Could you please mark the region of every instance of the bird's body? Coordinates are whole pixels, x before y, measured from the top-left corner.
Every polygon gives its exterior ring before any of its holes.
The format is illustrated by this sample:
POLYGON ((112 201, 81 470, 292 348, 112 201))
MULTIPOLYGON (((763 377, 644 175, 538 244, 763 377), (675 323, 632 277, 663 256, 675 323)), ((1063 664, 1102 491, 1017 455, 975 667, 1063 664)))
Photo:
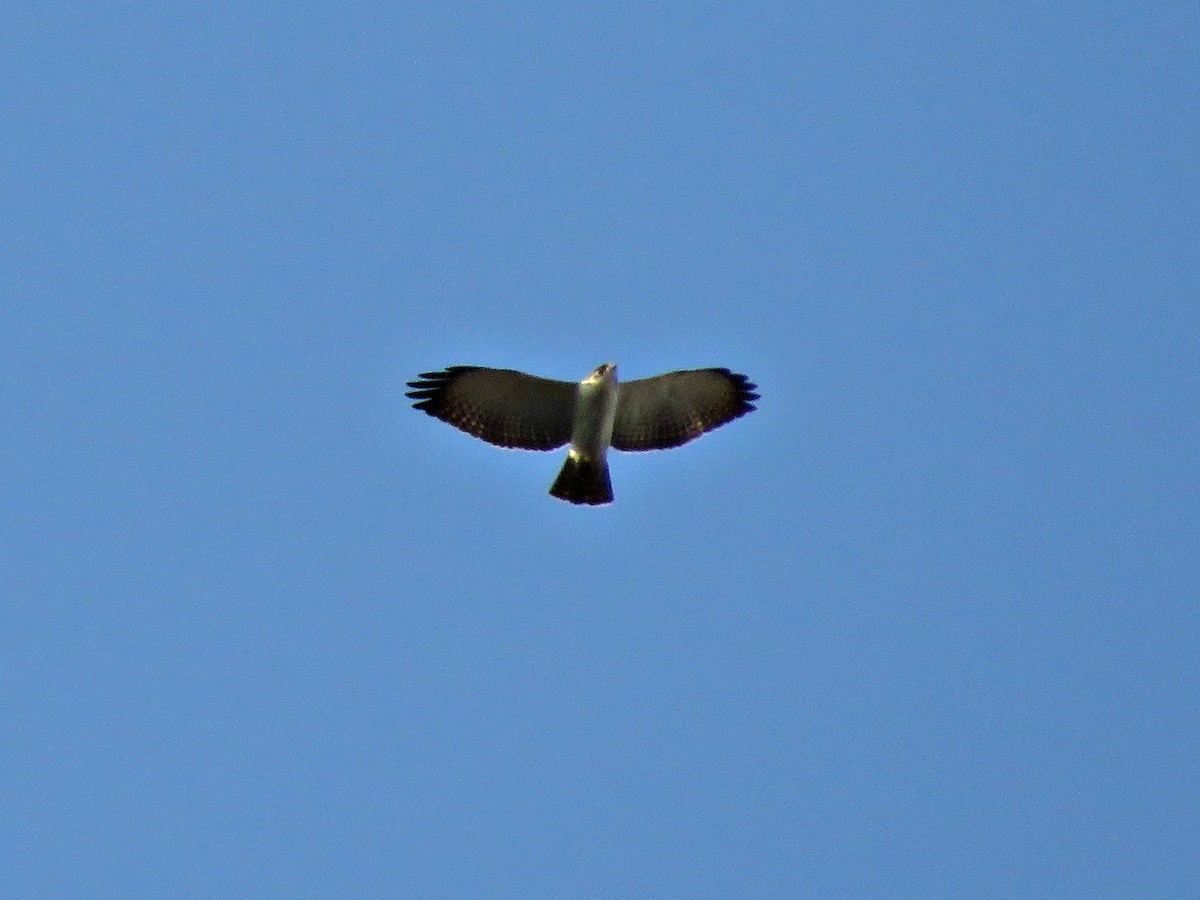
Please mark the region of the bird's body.
POLYGON ((549 450, 570 442, 567 458, 549 493, 575 504, 601 505, 613 500, 606 456, 608 448, 631 451, 676 447, 754 409, 755 386, 742 375, 718 368, 681 371, 618 384, 615 364, 605 362, 577 384, 536 377, 512 370, 456 366, 437 372, 423 373, 407 395, 415 407, 489 443, 512 448, 549 450))
POLYGON ((606 364, 600 366, 579 383, 576 392, 575 410, 570 447, 564 464, 550 490, 551 495, 572 503, 593 505, 611 502, 613 497, 606 455, 611 439, 620 389, 617 381, 615 364, 606 364))

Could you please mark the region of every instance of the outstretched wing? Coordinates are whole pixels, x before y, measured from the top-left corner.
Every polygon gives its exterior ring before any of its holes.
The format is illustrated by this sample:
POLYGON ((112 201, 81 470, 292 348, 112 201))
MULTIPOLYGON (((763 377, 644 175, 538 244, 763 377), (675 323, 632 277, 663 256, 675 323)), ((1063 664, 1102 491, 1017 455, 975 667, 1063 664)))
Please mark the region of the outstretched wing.
POLYGON ((620 385, 611 446, 619 450, 636 451, 671 448, 685 443, 755 409, 752 401, 757 400, 756 385, 748 381, 747 377, 724 368, 712 368, 673 372, 650 378, 626 382, 620 385))
POLYGON ((440 372, 421 373, 420 380, 407 383, 413 390, 405 395, 415 401, 413 406, 474 436, 501 447, 537 450, 549 450, 564 445, 571 437, 576 391, 575 383, 540 378, 512 370, 464 366, 451 366, 440 372))

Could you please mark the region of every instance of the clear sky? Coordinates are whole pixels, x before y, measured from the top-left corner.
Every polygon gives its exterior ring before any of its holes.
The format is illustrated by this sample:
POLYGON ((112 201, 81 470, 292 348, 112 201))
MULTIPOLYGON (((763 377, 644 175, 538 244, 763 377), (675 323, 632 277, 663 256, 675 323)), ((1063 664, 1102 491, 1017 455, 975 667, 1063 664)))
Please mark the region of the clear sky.
POLYGON ((10 897, 425 897, 1198 896, 1200 879, 1200 17, 1193 3, 528 3, 289 3, 8 3, 0 16, 0 826, 1 892, 10 897), (404 381, 450 364, 496 365, 574 381, 605 360, 630 379, 679 368, 726 365, 760 384, 760 410, 678 451, 614 455, 614 505, 578 509, 546 495, 563 455, 500 451, 408 408, 404 381))

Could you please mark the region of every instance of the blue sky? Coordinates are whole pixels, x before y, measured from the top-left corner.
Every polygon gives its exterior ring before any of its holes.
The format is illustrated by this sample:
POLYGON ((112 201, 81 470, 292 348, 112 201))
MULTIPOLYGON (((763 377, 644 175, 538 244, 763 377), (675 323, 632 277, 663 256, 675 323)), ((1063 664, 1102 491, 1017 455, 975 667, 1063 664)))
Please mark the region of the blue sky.
POLYGON ((0 598, 0 849, 11 896, 1193 896, 1200 890, 1200 473, 1200 20, 1188 3, 1063 3, 1044 10, 953 4, 433 4, 168 4, 11 4, 0 17, 0 386, 5 422, 0 598), (546 496, 562 454, 501 452, 407 408, 404 381, 448 364, 499 365, 573 381, 609 359, 626 379, 711 364, 748 373, 763 393, 759 411, 676 452, 615 456, 613 506, 577 509, 546 496))

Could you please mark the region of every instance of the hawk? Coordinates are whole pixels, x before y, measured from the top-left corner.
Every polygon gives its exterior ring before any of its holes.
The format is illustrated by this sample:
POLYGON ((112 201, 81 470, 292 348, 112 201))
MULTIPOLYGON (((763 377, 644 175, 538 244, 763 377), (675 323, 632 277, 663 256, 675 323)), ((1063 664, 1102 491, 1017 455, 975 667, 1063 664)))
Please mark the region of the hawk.
POLYGON ((500 447, 550 451, 570 442, 567 458, 548 493, 573 504, 605 505, 613 499, 606 454, 609 447, 629 452, 677 447, 755 409, 756 386, 744 376, 721 367, 678 371, 618 384, 616 364, 604 362, 578 383, 547 379, 512 370, 454 365, 441 371, 424 373, 408 384, 414 407, 471 435, 500 447))

